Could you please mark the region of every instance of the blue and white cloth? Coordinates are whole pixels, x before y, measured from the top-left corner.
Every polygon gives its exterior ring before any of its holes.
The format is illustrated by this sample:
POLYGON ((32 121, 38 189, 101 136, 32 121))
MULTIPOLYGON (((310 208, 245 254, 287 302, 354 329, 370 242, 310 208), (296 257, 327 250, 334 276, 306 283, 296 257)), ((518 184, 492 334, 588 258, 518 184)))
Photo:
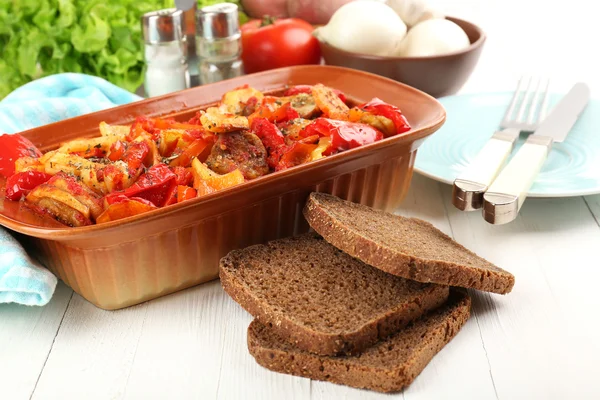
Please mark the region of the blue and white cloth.
MULTIPOLYGON (((0 101, 0 133, 15 133, 61 120, 143 99, 136 95, 118 87, 103 79, 83 74, 65 73, 50 76, 33 81, 17 89, 0 101)), ((57 279, 51 272, 29 257, 17 240, 0 226, 0 303, 16 303, 33 306, 43 306, 49 302, 56 287, 57 279)))

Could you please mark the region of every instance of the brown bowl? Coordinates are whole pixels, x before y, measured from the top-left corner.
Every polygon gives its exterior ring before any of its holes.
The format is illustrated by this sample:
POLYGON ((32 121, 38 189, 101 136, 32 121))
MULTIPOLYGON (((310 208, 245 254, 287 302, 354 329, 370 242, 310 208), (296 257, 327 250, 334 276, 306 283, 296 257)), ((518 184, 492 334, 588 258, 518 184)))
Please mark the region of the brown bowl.
POLYGON ((483 31, 477 26, 469 22, 457 18, 447 17, 447 19, 459 25, 466 33, 471 43, 467 49, 460 51, 437 56, 421 57, 394 57, 374 56, 348 52, 332 46, 321 41, 321 50, 325 64, 351 68, 373 73, 390 78, 421 90, 435 97, 439 97, 454 94, 465 84, 478 62, 486 37, 483 31))
POLYGON ((321 83, 342 90, 354 101, 367 101, 376 96, 401 108, 413 128, 409 132, 282 171, 270 174, 240 185, 198 198, 135 216, 103 224, 84 227, 68 228, 34 214, 20 203, 0 199, 0 224, 19 233, 26 247, 41 259, 46 266, 78 293, 101 309, 119 309, 218 278, 218 261, 231 250, 308 231, 308 226, 301 212, 308 194, 313 191, 327 192, 349 200, 385 210, 394 210, 403 199, 410 184, 417 147, 444 123, 446 115, 443 106, 433 98, 415 89, 376 75, 350 69, 326 66, 304 66, 280 69, 254 74, 153 98, 43 126, 21 133, 42 150, 54 149, 62 142, 79 137, 99 136, 98 126, 101 121, 117 124, 131 123, 139 115, 171 117, 180 120, 187 120, 199 110, 215 104, 226 91, 247 84, 268 93, 283 89, 288 85, 321 83))

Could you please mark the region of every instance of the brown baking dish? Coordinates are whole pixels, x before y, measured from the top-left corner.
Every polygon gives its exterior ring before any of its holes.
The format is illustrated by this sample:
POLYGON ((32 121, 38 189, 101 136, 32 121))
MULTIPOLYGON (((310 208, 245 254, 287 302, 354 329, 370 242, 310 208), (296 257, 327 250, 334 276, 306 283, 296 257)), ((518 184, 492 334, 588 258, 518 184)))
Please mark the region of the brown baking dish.
POLYGON ((343 91, 353 101, 367 101, 376 96, 399 107, 413 128, 407 133, 272 174, 205 196, 135 216, 99 225, 73 228, 65 227, 50 219, 38 217, 20 203, 0 200, 0 224, 21 234, 18 238, 58 277, 90 302, 103 309, 120 309, 218 278, 218 261, 230 250, 308 231, 308 226, 301 213, 307 195, 313 191, 320 191, 385 210, 394 210, 404 198, 410 183, 417 149, 426 137, 436 131, 445 122, 445 110, 435 99, 415 89, 383 77, 355 70, 328 66, 300 66, 269 71, 178 92, 78 117, 30 130, 22 133, 43 151, 54 149, 62 142, 76 138, 99 136, 98 126, 101 121, 114 124, 130 124, 138 115, 171 117, 181 120, 189 119, 196 111, 216 103, 225 92, 245 84, 266 92, 275 92, 291 85, 321 83, 343 91))

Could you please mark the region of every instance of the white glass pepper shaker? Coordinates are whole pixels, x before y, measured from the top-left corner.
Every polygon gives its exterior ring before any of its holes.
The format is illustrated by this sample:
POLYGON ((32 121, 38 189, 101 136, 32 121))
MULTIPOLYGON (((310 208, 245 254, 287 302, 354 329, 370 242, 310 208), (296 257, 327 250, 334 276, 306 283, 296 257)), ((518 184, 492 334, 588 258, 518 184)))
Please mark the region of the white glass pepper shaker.
POLYGON ((196 45, 199 62, 199 70, 200 82, 204 84, 211 83, 243 75, 243 65, 241 59, 241 53, 242 47, 237 4, 224 3, 215 5, 202 7, 198 12, 196 45))
POLYGON ((186 43, 184 31, 183 11, 172 8, 147 13, 142 16, 142 28, 144 43, 144 54, 146 65, 144 81, 145 92, 148 97, 153 97, 185 89, 190 86, 190 81, 186 55, 186 43))

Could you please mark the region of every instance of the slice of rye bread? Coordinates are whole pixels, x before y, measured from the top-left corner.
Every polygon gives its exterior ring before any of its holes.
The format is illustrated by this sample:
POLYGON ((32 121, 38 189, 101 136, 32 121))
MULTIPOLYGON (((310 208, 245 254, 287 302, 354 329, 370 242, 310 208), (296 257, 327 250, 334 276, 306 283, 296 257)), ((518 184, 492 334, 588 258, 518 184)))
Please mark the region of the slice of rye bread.
POLYGON ((220 279, 224 290, 250 314, 301 349, 321 355, 355 354, 377 342, 381 338, 390 335, 430 310, 439 307, 447 300, 449 288, 445 286, 415 282, 382 272, 344 253, 313 233, 279 240, 232 251, 220 261, 220 279))
POLYGON ((247 339, 249 351, 259 364, 272 371, 381 392, 392 392, 399 391, 410 385, 432 359, 458 332, 470 316, 471 300, 465 290, 452 288, 446 304, 410 324, 402 330, 370 347, 361 354, 352 356, 321 356, 303 351, 283 340, 268 327, 255 320, 249 326, 247 339))
POLYGON ((421 282, 469 288, 501 294, 509 293, 514 285, 514 276, 462 246, 429 223, 420 219, 403 217, 344 200, 328 194, 312 192, 309 196, 303 211, 305 217, 312 228, 326 240, 338 248, 370 265, 395 275, 421 282))

